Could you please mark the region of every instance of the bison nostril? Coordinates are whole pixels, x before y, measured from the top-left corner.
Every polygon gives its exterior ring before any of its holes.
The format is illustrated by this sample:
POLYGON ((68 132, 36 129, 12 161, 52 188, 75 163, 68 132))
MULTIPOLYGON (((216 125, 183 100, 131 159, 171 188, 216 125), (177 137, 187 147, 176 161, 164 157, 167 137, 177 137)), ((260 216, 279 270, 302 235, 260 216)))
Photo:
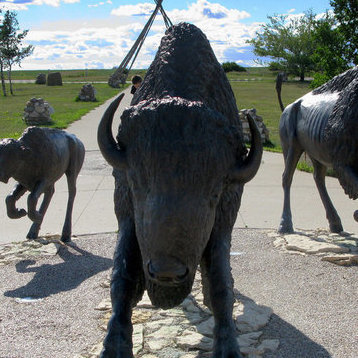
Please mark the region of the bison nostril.
POLYGON ((174 284, 178 284, 184 281, 187 277, 189 273, 189 269, 185 265, 179 264, 175 262, 171 264, 166 264, 154 263, 150 260, 147 265, 148 274, 152 279, 157 281, 161 283, 174 284))

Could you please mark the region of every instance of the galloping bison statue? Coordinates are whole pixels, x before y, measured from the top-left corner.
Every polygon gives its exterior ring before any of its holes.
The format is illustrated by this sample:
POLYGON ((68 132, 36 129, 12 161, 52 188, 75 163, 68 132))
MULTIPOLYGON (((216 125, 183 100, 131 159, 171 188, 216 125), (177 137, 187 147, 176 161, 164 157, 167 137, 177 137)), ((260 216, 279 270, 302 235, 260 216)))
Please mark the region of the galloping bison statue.
POLYGON ((133 357, 131 312, 146 288, 153 305, 166 309, 179 305, 190 292, 198 265, 201 267, 204 301, 211 309, 215 318, 213 358, 236 358, 241 357, 232 316, 234 297, 230 261, 231 234, 240 204, 244 184, 254 177, 261 163, 262 147, 259 131, 251 117, 250 122, 252 137, 251 149, 248 154, 243 141, 242 129, 233 92, 221 66, 218 62, 205 35, 196 26, 186 23, 182 23, 168 29, 165 36, 141 86, 134 95, 131 106, 122 113, 117 139, 113 138, 111 127, 114 114, 123 95, 114 100, 103 116, 98 129, 98 142, 104 158, 113 166, 116 181, 114 201, 120 232, 114 258, 111 292, 113 313, 108 325, 108 329, 101 358, 117 357, 128 358, 133 357))
POLYGON ((27 235, 28 239, 37 239, 43 219, 54 193, 54 183, 66 173, 69 193, 65 220, 62 231, 61 240, 66 242, 71 240, 73 205, 76 193, 76 181, 84 160, 85 150, 83 144, 77 137, 62 130, 39 127, 28 127, 18 140, 8 138, 0 141, 0 181, 6 183, 11 177, 15 179, 17 183, 12 193, 6 197, 7 214, 10 218, 17 219, 27 215, 33 223, 27 235), (15 208, 16 202, 26 191, 30 191, 27 201, 28 210, 15 208), (39 210, 37 210, 37 203, 43 193, 44 197, 39 210))

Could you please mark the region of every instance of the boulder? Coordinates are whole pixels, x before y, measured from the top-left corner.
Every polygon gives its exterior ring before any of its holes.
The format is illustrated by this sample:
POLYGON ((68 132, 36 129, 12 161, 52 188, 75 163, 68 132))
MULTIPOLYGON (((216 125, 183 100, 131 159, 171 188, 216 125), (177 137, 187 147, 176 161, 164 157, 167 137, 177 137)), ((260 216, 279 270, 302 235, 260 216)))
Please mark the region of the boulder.
POLYGON ((91 84, 85 84, 81 89, 79 94, 78 96, 78 100, 87 102, 89 101, 93 102, 97 101, 96 96, 95 98, 96 91, 93 85, 91 84))
POLYGON ((251 109, 246 109, 240 110, 239 114, 243 129, 244 139, 245 143, 250 143, 251 141, 251 134, 247 117, 248 113, 249 112, 254 119, 259 129, 261 136, 262 143, 266 143, 269 142, 269 131, 265 125, 261 116, 257 115, 256 111, 257 110, 253 108, 251 109))
POLYGON ((47 85, 50 86, 62 86, 62 77, 60 72, 56 72, 52 73, 49 73, 47 77, 47 85))
POLYGON ((49 103, 45 101, 41 98, 33 98, 27 102, 26 106, 24 109, 24 115, 23 119, 28 126, 39 125, 44 125, 54 123, 50 115, 54 112, 53 108, 49 105, 49 103))
POLYGON ((37 75, 35 82, 35 84, 39 84, 42 85, 46 84, 46 75, 42 73, 41 73, 37 75))

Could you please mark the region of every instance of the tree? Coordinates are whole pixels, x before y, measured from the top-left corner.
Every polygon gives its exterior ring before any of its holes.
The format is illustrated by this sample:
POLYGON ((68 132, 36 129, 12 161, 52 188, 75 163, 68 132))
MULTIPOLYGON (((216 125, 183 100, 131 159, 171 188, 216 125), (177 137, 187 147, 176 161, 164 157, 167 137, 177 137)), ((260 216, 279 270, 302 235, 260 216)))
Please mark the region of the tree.
POLYGON ((8 10, 4 14, 2 21, 0 24, 0 67, 3 92, 4 96, 6 96, 4 77, 4 69, 8 69, 8 77, 10 85, 10 92, 13 96, 13 90, 11 76, 12 66, 16 64, 20 65, 22 60, 33 52, 33 46, 29 45, 25 47, 22 46, 22 42, 28 33, 28 29, 20 32, 18 21, 16 17, 16 13, 8 10))
MULTIPOLYGON (((0 74, 2 87, 3 95, 6 96, 6 89, 4 75, 4 69, 5 65, 4 64, 4 60, 0 51, 0 74)), ((0 23, 0 45, 3 41, 2 40, 3 36, 2 27, 2 23, 0 23)), ((1 17, 2 11, 0 8, 0 19, 1 21, 1 17)), ((1 46, 0 49, 1 51, 1 46)))
POLYGON ((312 59, 315 64, 316 70, 317 71, 314 75, 314 79, 311 84, 311 87, 318 87, 335 76, 343 72, 349 68, 349 62, 347 54, 347 45, 344 36, 338 27, 336 18, 327 11, 324 17, 316 21, 315 28, 313 35, 313 40, 315 44, 315 50, 312 56, 312 59))
POLYGON ((302 17, 290 17, 282 15, 268 16, 269 23, 263 25, 261 31, 256 32, 256 38, 248 41, 254 48, 255 55, 262 57, 269 57, 289 72, 300 77, 300 81, 304 81, 306 73, 314 68, 314 64, 312 60, 312 55, 314 51, 314 44, 312 36, 315 22, 315 14, 311 11, 306 11, 302 17))
POLYGON ((224 72, 229 72, 233 71, 240 72, 246 72, 246 69, 242 66, 239 65, 235 62, 226 62, 222 64, 222 68, 224 69, 224 72))
POLYGON ((338 29, 343 35, 347 45, 346 52, 347 50, 347 58, 356 65, 358 65, 358 4, 357 0, 331 0, 330 4, 333 8, 335 16, 339 23, 338 29))

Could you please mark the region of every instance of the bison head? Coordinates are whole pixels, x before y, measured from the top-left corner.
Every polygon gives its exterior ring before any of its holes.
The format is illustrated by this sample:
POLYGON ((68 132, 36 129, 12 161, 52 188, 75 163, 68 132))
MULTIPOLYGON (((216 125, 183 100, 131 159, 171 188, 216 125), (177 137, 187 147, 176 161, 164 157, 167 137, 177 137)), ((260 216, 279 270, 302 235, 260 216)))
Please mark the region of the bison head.
POLYGON ((7 138, 0 141, 0 181, 6 183, 7 183, 10 178, 15 174, 16 168, 19 164, 19 160, 21 159, 21 155, 22 149, 18 142, 14 139, 10 138, 7 138))
POLYGON ((251 121, 253 143, 248 157, 241 139, 241 126, 235 127, 221 114, 208 108, 203 103, 169 97, 156 100, 144 101, 124 111, 116 142, 110 132, 114 113, 123 95, 121 95, 108 108, 101 121, 98 131, 98 143, 105 158, 113 167, 121 170, 126 176, 124 185, 128 185, 131 195, 136 234, 141 252, 148 289, 152 302, 162 307, 168 304, 168 296, 172 297, 168 306, 177 305, 190 291, 196 270, 215 224, 222 225, 220 221, 227 220, 233 225, 239 207, 243 185, 255 175, 261 160, 262 148, 260 135, 255 124, 251 121), (164 297, 158 293, 162 287, 164 297))

